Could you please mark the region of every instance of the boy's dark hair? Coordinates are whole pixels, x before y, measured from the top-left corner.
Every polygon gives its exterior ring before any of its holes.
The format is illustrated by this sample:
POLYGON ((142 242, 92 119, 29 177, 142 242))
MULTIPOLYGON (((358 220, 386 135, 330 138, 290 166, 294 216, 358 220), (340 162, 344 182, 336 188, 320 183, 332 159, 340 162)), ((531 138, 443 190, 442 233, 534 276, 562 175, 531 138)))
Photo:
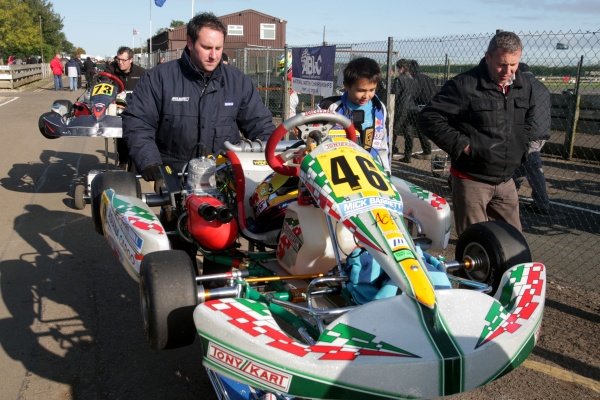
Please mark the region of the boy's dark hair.
POLYGON ((195 16, 188 22, 187 27, 187 36, 195 43, 198 37, 198 33, 201 29, 205 27, 222 32, 225 37, 227 32, 225 25, 212 12, 205 12, 195 16))
POLYGON ((367 79, 370 83, 379 83, 381 79, 381 70, 378 64, 375 60, 365 57, 360 57, 350 61, 345 68, 343 74, 343 84, 346 86, 350 86, 357 82, 361 78, 367 79))

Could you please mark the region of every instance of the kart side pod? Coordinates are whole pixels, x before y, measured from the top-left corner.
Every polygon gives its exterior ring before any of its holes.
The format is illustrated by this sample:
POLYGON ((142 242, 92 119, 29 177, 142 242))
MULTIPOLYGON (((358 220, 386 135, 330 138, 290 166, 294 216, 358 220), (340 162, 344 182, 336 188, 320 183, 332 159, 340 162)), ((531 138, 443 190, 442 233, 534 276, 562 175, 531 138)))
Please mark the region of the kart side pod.
POLYGON ((187 229, 193 237, 203 248, 214 251, 228 249, 234 242, 238 233, 238 228, 236 220, 233 217, 231 210, 215 197, 209 196, 189 195, 186 200, 186 208, 188 212, 187 229))
MULTIPOLYGON (((322 210, 311 205, 306 206, 293 202, 287 208, 278 244, 276 256, 279 263, 287 272, 293 275, 300 274, 313 274, 326 273, 336 265, 336 260, 334 250, 334 242, 329 234, 325 215, 322 210)), ((337 244, 344 254, 349 254, 356 246, 352 234, 341 224, 335 224, 337 244)))

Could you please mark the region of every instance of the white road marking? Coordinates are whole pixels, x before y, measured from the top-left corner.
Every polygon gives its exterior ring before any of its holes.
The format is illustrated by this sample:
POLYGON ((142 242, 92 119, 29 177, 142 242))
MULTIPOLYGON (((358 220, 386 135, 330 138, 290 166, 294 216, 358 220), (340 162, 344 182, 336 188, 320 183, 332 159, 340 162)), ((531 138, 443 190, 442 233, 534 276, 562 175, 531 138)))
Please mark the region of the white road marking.
POLYGON ((20 98, 18 97, 8 97, 6 101, 4 101, 0 102, 0 107, 10 103, 20 98))

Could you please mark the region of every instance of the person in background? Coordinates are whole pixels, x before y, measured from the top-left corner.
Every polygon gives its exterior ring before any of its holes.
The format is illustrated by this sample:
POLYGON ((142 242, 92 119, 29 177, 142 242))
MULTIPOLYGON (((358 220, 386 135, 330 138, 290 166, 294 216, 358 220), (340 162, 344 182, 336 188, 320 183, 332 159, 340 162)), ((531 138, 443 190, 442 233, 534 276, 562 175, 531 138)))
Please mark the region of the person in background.
POLYGON ((410 60, 400 59, 396 62, 396 68, 397 76, 394 80, 391 92, 395 94, 395 106, 393 130, 393 151, 394 159, 398 159, 402 162, 407 163, 411 162, 413 143, 413 125, 410 120, 410 116, 415 114, 416 108, 414 101, 417 89, 416 83, 410 73, 410 60), (400 158, 399 150, 396 143, 401 135, 404 137, 404 157, 400 158))
POLYGON ((67 75, 68 77, 70 90, 73 91, 77 90, 78 79, 81 73, 80 65, 77 59, 76 55, 72 55, 68 62, 66 63, 65 67, 67 71, 67 75))
POLYGON ((536 105, 532 123, 531 139, 529 145, 527 159, 515 172, 513 177, 518 191, 525 176, 531 188, 533 203, 526 203, 524 207, 528 211, 539 214, 545 215, 549 215, 550 206, 546 186, 545 176, 542 167, 541 150, 545 143, 550 138, 551 122, 551 109, 550 92, 544 84, 535 78, 528 65, 524 63, 519 63, 519 69, 523 77, 527 78, 531 82, 534 99, 536 105))
POLYGON ((93 78, 96 72, 96 64, 89 56, 85 59, 84 63, 84 67, 86 83, 86 89, 90 89, 92 84, 93 78))
POLYGON ((352 120, 360 133, 360 144, 372 154, 374 158, 380 162, 387 173, 391 174, 389 149, 388 144, 389 140, 386 126, 387 112, 385 106, 375 94, 379 82, 381 78, 381 71, 377 62, 371 58, 361 57, 350 61, 344 69, 344 93, 340 96, 334 96, 323 99, 317 106, 321 109, 328 109, 344 115, 352 120))
POLYGON ((225 64, 229 64, 229 58, 227 54, 223 52, 222 55, 222 63, 225 64))
POLYGON ((81 60, 80 55, 78 55, 76 56, 76 60, 78 63, 80 68, 80 72, 78 76, 77 85, 78 88, 82 88, 83 87, 82 82, 82 77, 85 73, 85 67, 83 61, 81 60))
POLYGON ((527 151, 535 108, 531 82, 518 69, 523 49, 522 41, 515 33, 501 31, 491 39, 484 57, 476 67, 449 80, 427 106, 419 113, 418 124, 423 133, 450 156, 451 163, 450 167, 453 210, 456 231, 459 236, 471 224, 491 220, 502 220, 521 230, 518 194, 512 177, 515 170, 523 161, 527 151))
POLYGON ((221 21, 211 12, 197 14, 187 23, 187 42, 181 58, 161 64, 146 72, 133 92, 131 104, 122 114, 124 135, 133 161, 145 180, 154 181, 160 177, 161 166, 169 166, 175 171, 181 171, 184 165, 193 157, 217 153, 224 150, 224 142, 239 143, 242 135, 248 139, 266 141, 274 130, 271 113, 262 101, 252 80, 235 67, 222 63, 223 46, 227 30, 221 21))
POLYGON ((49 64, 54 78, 54 85, 55 91, 62 90, 63 86, 62 85, 62 76, 64 72, 64 68, 61 60, 61 56, 58 52, 49 64))
MULTIPOLYGON (((111 73, 121 80, 125 87, 125 92, 133 92, 141 78, 146 72, 146 70, 140 66, 134 64, 134 54, 132 49, 123 45, 117 50, 117 54, 113 62, 107 66, 107 72, 111 73)), ((118 164, 120 168, 124 169, 128 168, 129 158, 129 153, 127 145, 123 138, 116 138, 118 158, 118 164)))
POLYGON ((418 116, 418 112, 425 107, 437 92, 437 89, 432 78, 420 71, 419 65, 416 60, 409 60, 410 69, 410 73, 416 84, 416 91, 413 99, 416 107, 409 117, 412 128, 413 127, 421 145, 422 153, 413 155, 416 159, 431 159, 431 143, 420 131, 416 122, 418 116))
POLYGON ((126 91, 133 91, 139 81, 146 71, 143 67, 134 64, 134 54, 132 49, 123 45, 118 50, 113 62, 108 65, 106 71, 116 76, 123 82, 126 91))
POLYGON ((278 63, 278 76, 284 76, 288 83, 289 106, 287 118, 289 119, 297 114, 297 108, 299 104, 299 98, 298 94, 292 87, 292 56, 291 52, 288 52, 287 61, 287 65, 285 54, 280 56, 278 63))

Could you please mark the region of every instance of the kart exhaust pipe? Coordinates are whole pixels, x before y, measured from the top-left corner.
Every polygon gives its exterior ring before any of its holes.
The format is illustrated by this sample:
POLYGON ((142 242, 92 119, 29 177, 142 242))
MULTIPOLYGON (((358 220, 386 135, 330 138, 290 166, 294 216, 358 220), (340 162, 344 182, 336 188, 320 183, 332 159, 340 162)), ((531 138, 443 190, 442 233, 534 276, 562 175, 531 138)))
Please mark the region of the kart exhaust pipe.
POLYGON ((226 223, 230 222, 233 218, 233 213, 228 207, 224 206, 215 207, 215 206, 205 203, 200 205, 198 209, 198 214, 207 221, 212 222, 210 221, 218 220, 219 222, 226 223))
POLYGON ((217 217, 218 211, 217 213, 217 208, 209 204, 205 203, 198 207, 198 214, 207 221, 214 221, 217 217))

